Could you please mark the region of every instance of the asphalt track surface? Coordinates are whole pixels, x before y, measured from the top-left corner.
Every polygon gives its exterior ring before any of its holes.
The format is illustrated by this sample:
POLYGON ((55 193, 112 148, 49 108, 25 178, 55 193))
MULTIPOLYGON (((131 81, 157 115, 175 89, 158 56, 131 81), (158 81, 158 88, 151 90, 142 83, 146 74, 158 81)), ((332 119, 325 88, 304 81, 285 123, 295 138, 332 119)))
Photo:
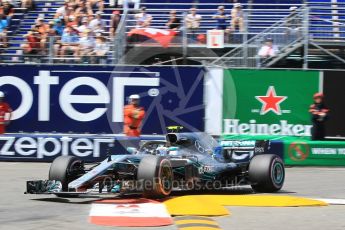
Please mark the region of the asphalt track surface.
MULTIPOLYGON (((35 179, 43 179, 47 178, 49 164, 43 163, 16 163, 0 162, 0 229, 19 229, 23 230, 30 229, 54 229, 58 230, 81 229, 85 230, 92 229, 151 229, 149 228, 118 228, 93 225, 88 222, 88 217, 93 199, 86 198, 68 199, 57 198, 52 195, 26 195, 23 193, 25 189, 25 181, 35 179)), ((320 207, 292 207, 288 208, 266 207, 228 207, 232 216, 220 217, 214 218, 223 229, 246 229, 250 230, 273 229, 283 230, 288 229, 341 229, 345 229, 345 205, 332 205, 320 207)), ((281 195, 291 195, 312 198, 330 198, 345 199, 345 168, 315 168, 308 167, 300 168, 287 168, 286 180, 284 190, 279 193, 281 195)), ((239 189, 228 191, 227 194, 247 194, 252 192, 249 188, 247 189, 239 189)), ((165 229, 177 229, 174 225, 169 227, 153 228, 158 230, 165 229)))

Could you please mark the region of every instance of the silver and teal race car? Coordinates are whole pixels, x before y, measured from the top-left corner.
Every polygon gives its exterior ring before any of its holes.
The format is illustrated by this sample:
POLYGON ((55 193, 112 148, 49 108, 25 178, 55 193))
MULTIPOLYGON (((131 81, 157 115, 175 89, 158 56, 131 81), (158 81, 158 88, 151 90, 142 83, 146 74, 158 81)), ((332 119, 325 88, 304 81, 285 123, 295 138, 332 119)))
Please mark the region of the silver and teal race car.
POLYGON ((128 155, 110 155, 102 162, 87 164, 73 156, 60 156, 53 161, 50 167, 48 180, 41 180, 27 181, 27 188, 26 193, 33 194, 53 194, 63 197, 72 197, 87 194, 121 194, 142 193, 144 197, 159 198, 169 196, 173 190, 208 190, 238 186, 249 185, 257 192, 275 192, 281 189, 284 183, 285 175, 284 163, 280 157, 274 154, 267 154, 270 147, 270 141, 237 141, 231 140, 218 142, 212 137, 204 133, 168 133, 164 141, 160 140, 143 142, 138 149, 128 147, 128 155))

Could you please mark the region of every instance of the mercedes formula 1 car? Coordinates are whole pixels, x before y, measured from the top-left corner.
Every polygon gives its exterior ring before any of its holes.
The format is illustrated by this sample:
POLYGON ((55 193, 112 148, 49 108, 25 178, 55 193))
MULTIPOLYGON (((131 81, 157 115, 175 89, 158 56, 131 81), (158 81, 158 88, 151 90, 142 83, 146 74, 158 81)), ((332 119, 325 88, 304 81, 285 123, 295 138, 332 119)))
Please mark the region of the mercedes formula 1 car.
POLYGON ((53 161, 50 167, 48 180, 27 181, 27 188, 26 193, 33 194, 53 194, 63 197, 71 197, 83 194, 108 194, 117 193, 121 194, 142 193, 144 197, 155 198, 167 197, 174 190, 195 190, 225 188, 242 185, 250 185, 257 192, 276 192, 282 188, 285 176, 284 164, 279 156, 267 153, 270 146, 270 141, 235 141, 231 140, 218 142, 210 136, 204 133, 168 133, 165 141, 147 141, 142 143, 138 149, 128 147, 128 155, 109 155, 104 161, 92 164, 87 164, 73 156, 60 156, 53 161))

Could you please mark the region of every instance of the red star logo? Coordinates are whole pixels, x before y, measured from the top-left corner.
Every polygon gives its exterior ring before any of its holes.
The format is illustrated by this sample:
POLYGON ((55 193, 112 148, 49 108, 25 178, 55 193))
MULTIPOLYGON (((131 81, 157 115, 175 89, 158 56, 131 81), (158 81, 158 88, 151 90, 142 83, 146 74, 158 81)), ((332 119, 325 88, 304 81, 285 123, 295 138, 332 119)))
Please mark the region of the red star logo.
POLYGON ((288 97, 286 96, 277 96, 276 93, 274 86, 270 86, 267 91, 266 96, 256 96, 255 98, 261 102, 262 103, 262 107, 260 113, 262 116, 270 111, 271 111, 277 114, 277 115, 281 115, 280 103, 281 103, 288 97))

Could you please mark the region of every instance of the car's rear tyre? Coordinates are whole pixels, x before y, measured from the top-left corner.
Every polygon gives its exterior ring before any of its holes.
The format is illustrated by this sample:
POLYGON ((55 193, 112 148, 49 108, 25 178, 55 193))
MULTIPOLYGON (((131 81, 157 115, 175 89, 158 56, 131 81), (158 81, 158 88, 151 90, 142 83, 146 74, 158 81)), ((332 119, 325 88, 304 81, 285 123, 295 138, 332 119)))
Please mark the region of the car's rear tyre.
POLYGON ((66 192, 67 190, 68 192, 68 184, 79 176, 84 170, 83 165, 83 161, 73 156, 59 156, 53 161, 50 167, 49 174, 49 180, 56 180, 61 182, 62 186, 62 191, 66 192))
POLYGON ((143 191, 143 196, 147 198, 162 198, 167 196, 172 192, 173 174, 171 164, 167 158, 160 156, 149 155, 144 157, 141 161, 138 168, 137 177, 138 181, 141 183, 143 191))
POLYGON ((254 191, 259 192, 275 192, 280 190, 283 186, 285 178, 285 173, 284 164, 282 160, 279 156, 272 154, 264 154, 262 155, 257 155, 252 158, 249 165, 249 179, 252 187, 254 191))

